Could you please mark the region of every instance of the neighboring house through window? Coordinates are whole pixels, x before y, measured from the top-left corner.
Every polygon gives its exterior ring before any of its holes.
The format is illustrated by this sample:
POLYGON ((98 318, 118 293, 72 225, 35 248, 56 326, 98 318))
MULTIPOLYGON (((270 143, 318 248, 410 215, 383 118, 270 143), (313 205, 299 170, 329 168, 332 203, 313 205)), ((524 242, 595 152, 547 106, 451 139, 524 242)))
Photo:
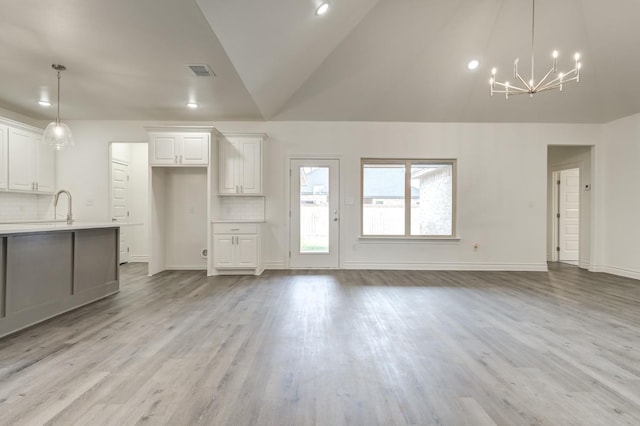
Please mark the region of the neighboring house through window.
POLYGON ((453 237, 455 233, 455 184, 456 160, 398 159, 362 159, 362 191, 361 232, 362 236, 440 237, 453 237))

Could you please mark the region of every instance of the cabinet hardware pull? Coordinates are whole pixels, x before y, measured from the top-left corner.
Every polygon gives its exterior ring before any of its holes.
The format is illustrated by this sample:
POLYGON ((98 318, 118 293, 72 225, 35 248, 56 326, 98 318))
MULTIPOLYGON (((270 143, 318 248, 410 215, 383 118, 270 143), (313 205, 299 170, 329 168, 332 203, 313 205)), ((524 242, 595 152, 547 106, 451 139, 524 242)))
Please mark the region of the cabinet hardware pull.
POLYGON ((244 192, 243 187, 241 184, 240 188, 240 192, 243 193, 244 192))

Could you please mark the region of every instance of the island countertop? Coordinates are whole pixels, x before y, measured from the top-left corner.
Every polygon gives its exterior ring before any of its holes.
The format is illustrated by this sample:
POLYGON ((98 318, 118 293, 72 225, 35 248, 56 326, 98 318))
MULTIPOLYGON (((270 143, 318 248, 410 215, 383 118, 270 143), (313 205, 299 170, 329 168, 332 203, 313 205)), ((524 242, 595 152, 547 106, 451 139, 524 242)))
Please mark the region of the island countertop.
POLYGON ((0 224, 0 235, 18 234, 25 233, 36 233, 58 231, 70 231, 87 229, 110 228, 119 227, 125 224, 113 222, 75 222, 70 225, 65 222, 18 222, 16 223, 4 223, 0 224))

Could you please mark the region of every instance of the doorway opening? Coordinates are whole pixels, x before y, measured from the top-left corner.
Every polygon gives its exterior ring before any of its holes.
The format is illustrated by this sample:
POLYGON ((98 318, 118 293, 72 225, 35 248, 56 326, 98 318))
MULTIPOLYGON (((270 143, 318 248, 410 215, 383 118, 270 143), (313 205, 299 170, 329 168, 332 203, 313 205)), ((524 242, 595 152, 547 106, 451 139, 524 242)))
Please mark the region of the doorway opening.
POLYGON ((593 146, 548 146, 548 180, 547 237, 548 243, 547 260, 553 262, 560 262, 575 265, 588 270, 591 261, 592 241, 591 235, 592 223, 592 195, 591 190, 593 155, 593 146))

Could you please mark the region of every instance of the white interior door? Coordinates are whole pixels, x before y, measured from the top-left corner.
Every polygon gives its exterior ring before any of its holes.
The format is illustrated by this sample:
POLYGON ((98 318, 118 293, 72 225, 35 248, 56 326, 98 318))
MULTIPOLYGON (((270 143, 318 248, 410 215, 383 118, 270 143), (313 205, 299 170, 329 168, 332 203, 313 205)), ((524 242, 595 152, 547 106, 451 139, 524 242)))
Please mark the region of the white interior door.
POLYGON ((567 262, 577 262, 579 259, 579 229, 580 195, 579 172, 579 168, 575 168, 560 171, 559 222, 559 260, 567 262))
MULTIPOLYGON (((130 215, 129 196, 129 164, 125 162, 113 160, 111 170, 111 213, 112 221, 119 223, 128 223, 130 215)), ((120 263, 124 263, 129 262, 130 252, 130 245, 127 227, 120 227, 120 263)))
POLYGON ((290 165, 290 174, 291 178, 290 187, 290 228, 290 268, 339 268, 339 226, 340 222, 339 201, 339 159, 292 159, 290 165))

